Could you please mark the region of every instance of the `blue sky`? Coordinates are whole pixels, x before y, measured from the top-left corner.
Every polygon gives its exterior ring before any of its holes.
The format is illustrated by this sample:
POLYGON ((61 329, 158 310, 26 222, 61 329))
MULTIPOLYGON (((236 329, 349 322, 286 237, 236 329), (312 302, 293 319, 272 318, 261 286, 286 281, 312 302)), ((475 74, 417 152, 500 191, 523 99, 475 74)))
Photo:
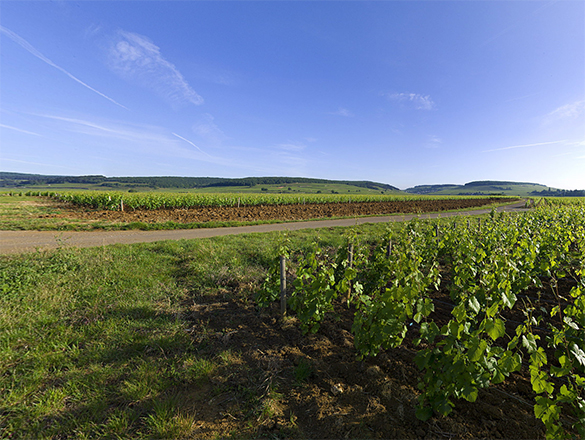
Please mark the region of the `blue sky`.
POLYGON ((105 1, 1 2, 0 16, 0 170, 46 174, 128 176, 162 175, 235 177, 256 176, 290 176, 377 181, 405 188, 420 184, 463 183, 475 180, 506 180, 535 182, 564 189, 585 189, 585 2, 581 1, 426 1, 175 2, 105 1))

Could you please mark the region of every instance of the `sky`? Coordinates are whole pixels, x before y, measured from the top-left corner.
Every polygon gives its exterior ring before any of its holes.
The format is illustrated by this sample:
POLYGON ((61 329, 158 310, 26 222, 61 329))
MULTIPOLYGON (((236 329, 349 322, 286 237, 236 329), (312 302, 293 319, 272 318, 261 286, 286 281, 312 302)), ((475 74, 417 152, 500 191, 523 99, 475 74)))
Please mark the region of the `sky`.
POLYGON ((582 0, 530 1, 169 1, 1 1, 0 6, 0 171, 61 175, 236 177, 287 176, 383 182, 404 189, 417 185, 463 183, 476 180, 500 180, 539 183, 561 189, 585 189, 585 4, 582 0))

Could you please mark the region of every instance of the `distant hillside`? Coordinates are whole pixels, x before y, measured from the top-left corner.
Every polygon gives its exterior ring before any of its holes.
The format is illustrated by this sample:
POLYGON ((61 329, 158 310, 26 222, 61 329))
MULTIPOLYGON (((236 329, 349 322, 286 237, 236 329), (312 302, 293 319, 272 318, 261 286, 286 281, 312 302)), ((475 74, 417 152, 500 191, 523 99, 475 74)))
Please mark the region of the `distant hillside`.
POLYGON ((438 185, 421 185, 406 189, 405 191, 409 193, 416 194, 422 194, 420 195, 437 193, 440 191, 452 191, 458 190, 463 187, 462 185, 448 184, 442 184, 438 185))
POLYGON ((451 184, 449 185, 422 185, 407 189, 406 192, 413 194, 446 195, 499 195, 520 196, 524 197, 531 196, 562 196, 573 195, 574 191, 568 191, 551 188, 541 184, 524 182, 498 181, 475 181, 460 185, 451 184))
MULTIPOLYGON (((174 190, 204 192, 303 192, 307 193, 322 192, 370 192, 399 193, 403 191, 394 186, 378 182, 318 179, 299 177, 256 177, 234 178, 156 176, 138 177, 108 177, 101 175, 69 176, 61 175, 45 175, 7 172, 0 172, 0 188, 31 189, 51 188, 74 189, 114 189, 124 191, 174 190)), ((406 193, 426 195, 502 195, 528 197, 533 196, 564 196, 585 197, 585 190, 562 190, 535 183, 504 181, 474 181, 462 185, 452 184, 420 185, 405 190, 406 193)))
POLYGON ((207 177, 182 177, 164 176, 142 177, 107 177, 100 175, 76 176, 63 176, 0 172, 0 187, 11 188, 18 188, 53 185, 61 185, 65 184, 98 186, 106 188, 139 187, 154 189, 158 188, 179 189, 225 187, 253 187, 259 185, 321 184, 347 185, 379 191, 401 191, 396 187, 386 184, 368 181, 344 181, 295 177, 250 177, 234 179, 207 177))

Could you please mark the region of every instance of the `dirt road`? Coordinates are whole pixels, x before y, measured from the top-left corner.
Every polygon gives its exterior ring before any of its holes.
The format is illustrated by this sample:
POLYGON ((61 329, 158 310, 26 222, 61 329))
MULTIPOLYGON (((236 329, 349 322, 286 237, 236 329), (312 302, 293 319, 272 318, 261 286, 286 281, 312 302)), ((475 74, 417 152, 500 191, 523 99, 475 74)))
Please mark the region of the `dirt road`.
MULTIPOLYGON (((393 222, 408 221, 413 218, 429 219, 429 218, 477 215, 489 213, 492 208, 458 212, 445 212, 434 214, 411 214, 332 220, 322 220, 236 227, 191 229, 185 230, 137 231, 94 231, 90 232, 48 231, 0 231, 0 254, 13 254, 68 246, 79 247, 90 247, 101 246, 119 243, 126 244, 167 240, 192 239, 229 235, 278 231, 291 231, 303 229, 310 229, 358 225, 368 223, 393 222)), ((497 208, 498 212, 504 211, 511 212, 524 211, 525 201, 497 208)))

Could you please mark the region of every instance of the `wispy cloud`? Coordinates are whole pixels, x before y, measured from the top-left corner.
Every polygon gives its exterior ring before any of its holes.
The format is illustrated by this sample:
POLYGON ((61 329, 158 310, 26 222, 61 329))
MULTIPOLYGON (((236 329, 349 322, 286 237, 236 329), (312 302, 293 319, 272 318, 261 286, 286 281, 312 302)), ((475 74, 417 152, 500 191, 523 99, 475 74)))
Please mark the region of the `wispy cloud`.
POLYGON ((196 64, 192 63, 192 74, 199 80, 225 86, 236 86, 240 81, 238 74, 234 72, 206 64, 196 64))
POLYGON ((181 158, 228 166, 234 166, 232 158, 226 158, 210 155, 186 138, 159 126, 133 124, 122 121, 101 120, 92 120, 88 118, 80 118, 47 114, 32 114, 34 116, 56 121, 55 129, 86 136, 92 142, 106 150, 118 153, 125 151, 134 154, 146 154, 171 158, 181 158), (184 146, 184 142, 198 150, 184 146))
POLYGON ((267 172, 278 174, 292 175, 301 176, 305 174, 305 170, 308 163, 307 159, 303 153, 307 148, 306 142, 288 141, 283 143, 275 144, 267 150, 259 150, 258 153, 267 160, 260 165, 264 167, 267 172))
POLYGON ((36 116, 67 123, 63 128, 69 132, 89 135, 99 137, 106 137, 138 143, 154 143, 167 141, 169 138, 162 133, 162 129, 157 127, 141 126, 136 126, 123 123, 119 123, 108 121, 101 121, 97 122, 84 119, 66 117, 57 115, 41 114, 37 114, 36 116))
POLYGON ((426 145, 426 148, 434 149, 439 148, 442 143, 443 143, 442 139, 435 135, 431 135, 433 136, 430 136, 426 145))
POLYGON ((556 4, 560 0, 552 0, 554 1, 549 1, 527 14, 520 20, 516 20, 513 25, 507 27, 492 36, 482 43, 479 47, 481 48, 492 43, 494 41, 507 34, 520 26, 523 22, 528 20, 533 15, 539 13, 544 9, 556 4))
POLYGON ((109 64, 112 70, 128 80, 135 81, 141 85, 152 90, 173 105, 189 103, 198 105, 203 103, 203 98, 193 90, 186 80, 176 67, 161 55, 160 48, 144 36, 137 34, 123 31, 119 31, 116 36, 115 41, 109 51, 109 64))
POLYGON ((86 38, 95 36, 96 35, 100 33, 102 29, 101 25, 93 24, 92 24, 86 28, 84 35, 86 38))
POLYGON ((25 130, 14 127, 8 125, 2 124, 0 124, 0 127, 16 131, 22 133, 37 136, 41 136, 40 134, 25 130))
POLYGON ((585 113, 585 100, 582 100, 567 104, 559 107, 554 110, 548 114, 545 119, 546 122, 551 122, 561 120, 573 120, 579 117, 585 113))
POLYGON ((431 110, 435 108, 435 104, 429 95, 425 95, 413 93, 382 93, 386 98, 392 101, 403 103, 412 106, 418 110, 431 110))
POLYGON ((299 152, 304 150, 308 147, 304 144, 300 143, 289 142, 287 143, 282 143, 277 145, 276 147, 280 150, 292 152, 299 152))
POLYGON ((12 40, 18 44, 30 53, 44 62, 60 71, 78 83, 115 104, 125 109, 127 108, 113 99, 101 92, 93 88, 53 62, 45 56, 24 39, 15 33, 0 25, 0 32, 8 36, 12 40))
POLYGON ((330 113, 330 114, 339 116, 348 117, 352 117, 355 115, 347 109, 345 108, 340 107, 337 111, 333 112, 330 113))
POLYGON ((283 172, 287 174, 291 173, 296 175, 300 175, 304 174, 304 169, 308 163, 305 158, 293 153, 293 152, 281 150, 281 151, 274 152, 271 156, 271 162, 273 167, 273 172, 279 169, 283 172))
POLYGON ((193 132, 202 138, 209 142, 217 144, 221 143, 224 140, 228 138, 217 125, 215 122, 215 119, 211 114, 205 113, 193 124, 192 128, 193 132))
POLYGON ((515 97, 507 99, 508 100, 503 101, 504 103, 508 103, 516 101, 523 100, 530 97, 542 94, 542 92, 535 92, 537 93, 533 93, 525 95, 515 97))
POLYGON ((484 153, 489 152, 501 151, 506 150, 524 148, 534 147, 538 146, 556 144, 566 144, 568 140, 561 140, 557 141, 554 141, 537 143, 520 145, 509 146, 501 148, 492 149, 483 151, 484 153))
POLYGON ((182 140, 186 142, 194 147, 202 153, 207 155, 210 156, 206 153, 200 148, 195 144, 187 139, 173 132, 172 135, 173 135, 182 140))

